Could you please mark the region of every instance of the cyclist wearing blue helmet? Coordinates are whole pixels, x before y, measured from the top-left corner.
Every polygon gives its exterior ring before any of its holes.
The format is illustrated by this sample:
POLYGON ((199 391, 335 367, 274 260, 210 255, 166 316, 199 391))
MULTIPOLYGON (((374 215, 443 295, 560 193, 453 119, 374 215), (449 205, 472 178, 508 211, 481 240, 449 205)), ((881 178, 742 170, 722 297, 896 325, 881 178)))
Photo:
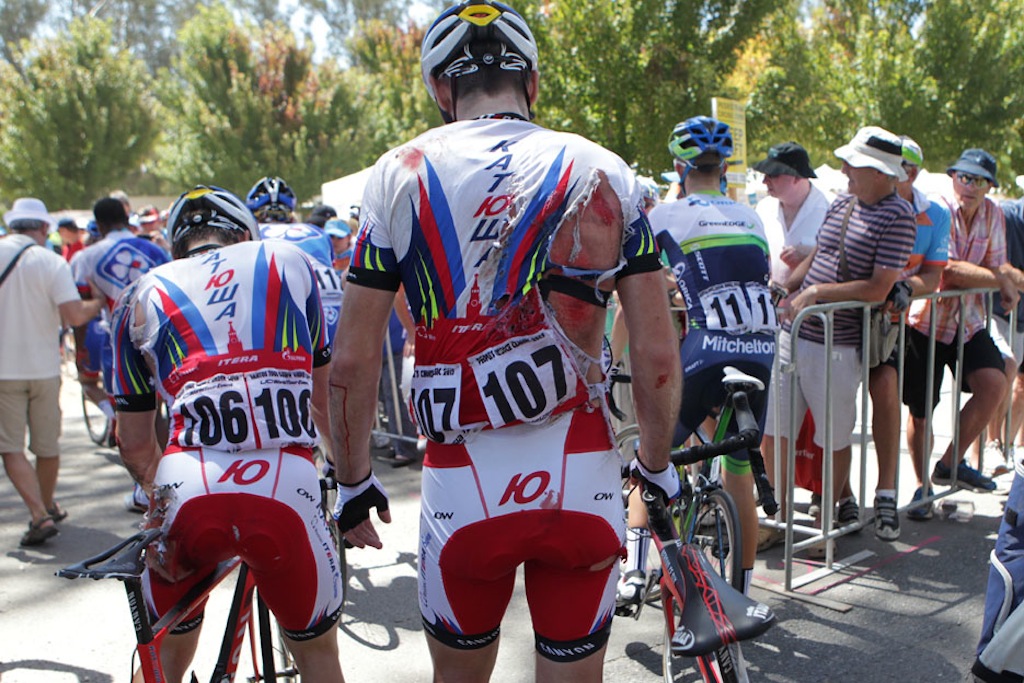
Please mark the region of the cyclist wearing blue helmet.
MULTIPOLYGON (((667 143, 680 178, 682 196, 678 201, 657 206, 651 213, 651 223, 659 246, 670 265, 687 308, 688 330, 680 351, 685 380, 675 441, 680 446, 726 397, 722 381, 724 367, 732 366, 763 381, 767 387, 774 355, 774 334, 778 324, 768 284, 770 271, 767 243, 761 221, 753 209, 724 196, 726 163, 734 148, 729 126, 704 115, 686 120, 676 125, 667 143)), ((744 579, 748 585, 756 553, 757 519, 748 454, 744 451, 723 458, 724 485, 737 503, 742 527, 744 579)), ((618 592, 620 604, 642 600, 649 535, 644 505, 631 503, 627 545, 629 566, 618 592)), ((766 394, 758 391, 749 398, 755 417, 763 424, 766 394)))
POLYGON ((296 204, 296 197, 293 191, 281 177, 265 177, 257 181, 246 196, 246 205, 253 213, 260 223, 289 223, 294 222, 294 212, 296 204))
POLYGON ((495 664, 501 621, 514 588, 517 568, 523 566, 535 638, 537 680, 601 681, 624 531, 619 457, 612 439, 601 357, 607 297, 616 290, 626 312, 633 353, 632 377, 643 446, 637 468, 669 495, 679 490, 678 476, 668 464, 672 419, 680 392, 677 346, 664 291, 662 271, 634 173, 620 158, 582 137, 547 130, 529 122, 538 90, 537 45, 524 18, 503 3, 482 1, 462 3, 443 12, 426 32, 422 47, 423 81, 448 122, 383 155, 372 170, 363 197, 360 226, 350 268, 331 383, 339 488, 339 526, 353 544, 381 546, 369 510, 386 508, 387 498, 370 468, 369 445, 382 345, 395 292, 403 285, 417 327, 412 400, 420 430, 428 439, 423 468, 418 595, 436 680, 488 680, 495 664))

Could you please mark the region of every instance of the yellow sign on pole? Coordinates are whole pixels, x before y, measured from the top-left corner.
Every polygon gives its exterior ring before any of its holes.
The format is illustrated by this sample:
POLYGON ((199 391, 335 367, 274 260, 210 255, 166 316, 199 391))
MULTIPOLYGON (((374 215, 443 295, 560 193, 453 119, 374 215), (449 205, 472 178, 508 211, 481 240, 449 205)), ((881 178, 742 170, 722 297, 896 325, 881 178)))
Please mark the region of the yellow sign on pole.
POLYGON ((727 179, 729 188, 739 188, 742 194, 746 187, 746 173, 747 169, 745 129, 745 105, 740 101, 717 97, 712 99, 712 116, 730 127, 733 138, 733 154, 728 161, 727 179))

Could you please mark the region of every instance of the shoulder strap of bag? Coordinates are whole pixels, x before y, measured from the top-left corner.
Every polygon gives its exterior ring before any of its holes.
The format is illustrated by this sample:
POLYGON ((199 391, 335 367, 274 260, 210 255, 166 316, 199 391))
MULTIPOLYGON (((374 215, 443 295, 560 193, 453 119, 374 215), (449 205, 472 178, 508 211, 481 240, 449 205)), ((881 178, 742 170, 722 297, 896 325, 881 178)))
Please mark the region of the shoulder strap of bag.
POLYGON ((845 242, 845 237, 851 215, 857 200, 855 197, 851 197, 851 200, 844 215, 841 227, 839 240, 840 248, 840 268, 842 280, 845 282, 850 281, 850 274, 846 255, 845 242))
POLYGON ((21 257, 27 250, 38 245, 34 244, 30 244, 25 246, 17 252, 12 260, 0 276, 0 285, 2 285, 21 257))

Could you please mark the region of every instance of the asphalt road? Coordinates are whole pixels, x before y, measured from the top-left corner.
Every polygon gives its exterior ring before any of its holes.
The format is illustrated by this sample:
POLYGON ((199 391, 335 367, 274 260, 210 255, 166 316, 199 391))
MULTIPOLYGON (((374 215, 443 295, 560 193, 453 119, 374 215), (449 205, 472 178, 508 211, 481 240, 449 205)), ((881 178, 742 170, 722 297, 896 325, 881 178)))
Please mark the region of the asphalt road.
MULTIPOLYGON (((782 594, 782 548, 775 548, 758 559, 754 595, 772 606, 780 620, 775 629, 744 649, 753 681, 867 683, 878 681, 964 681, 979 632, 989 553, 1005 496, 957 493, 955 499, 975 508, 969 522, 937 517, 921 524, 903 520, 903 534, 896 543, 878 541, 870 529, 839 540, 838 559, 867 551, 850 566, 801 588, 800 594, 833 602, 841 611, 782 594)), ((37 550, 17 547, 28 517, 19 497, 6 480, 0 485, 0 679, 4 683, 129 681, 134 639, 123 589, 117 582, 69 581, 53 577, 55 570, 107 547, 131 533, 141 518, 123 510, 121 500, 131 484, 114 451, 90 444, 80 416, 76 383, 65 382, 62 478, 58 498, 70 513, 59 536, 37 550)), ((430 681, 430 664, 417 608, 415 555, 418 519, 419 467, 394 469, 382 464, 377 469, 391 496, 395 523, 382 528, 385 549, 349 552, 352 585, 339 636, 347 681, 430 681)), ((637 621, 617 617, 606 657, 606 680, 627 682, 660 680, 662 621, 657 609, 646 609, 637 621)), ((493 682, 518 683, 533 680, 533 640, 521 580, 503 626, 501 650, 493 682)), ((196 663, 201 680, 207 680, 228 595, 220 590, 208 608, 207 632, 196 663)), ((797 558, 795 574, 800 577, 822 565, 797 558)), ((903 482, 900 501, 908 500, 912 485, 903 482)))

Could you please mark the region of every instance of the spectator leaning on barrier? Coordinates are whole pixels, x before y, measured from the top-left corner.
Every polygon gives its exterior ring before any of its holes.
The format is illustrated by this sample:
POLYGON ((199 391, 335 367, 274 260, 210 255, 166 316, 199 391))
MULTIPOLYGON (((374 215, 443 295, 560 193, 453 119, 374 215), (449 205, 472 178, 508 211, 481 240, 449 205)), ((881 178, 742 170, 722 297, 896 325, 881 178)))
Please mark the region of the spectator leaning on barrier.
POLYGON ((68 515, 54 498, 59 471, 60 393, 60 359, 58 331, 62 320, 73 325, 82 325, 99 313, 101 301, 84 302, 79 298, 69 265, 62 257, 44 248, 49 230, 55 223, 41 200, 21 197, 3 217, 12 235, 0 242, 0 330, 4 330, 4 341, 0 348, 0 448, 6 473, 31 514, 29 528, 20 541, 22 546, 37 545, 58 534, 56 524, 68 515), (29 449, 38 457, 34 470, 24 452, 26 427, 29 435, 29 449))
MULTIPOLYGON (((958 319, 964 324, 963 371, 963 388, 973 394, 961 410, 958 421, 959 450, 956 454, 956 486, 984 492, 994 490, 995 482, 962 459, 967 448, 979 435, 1007 390, 1012 361, 1004 359, 985 326, 985 307, 983 294, 966 296, 962 310, 957 297, 915 302, 910 311, 903 397, 912 415, 907 427, 907 436, 919 484, 913 500, 920 500, 925 494, 923 466, 925 437, 925 418, 929 399, 933 410, 939 399, 944 365, 955 371, 958 341, 957 337, 958 319), (936 316, 934 383, 932 397, 926 396, 928 337, 932 313, 936 316)), ((1006 255, 1004 216, 998 205, 985 195, 996 185, 996 160, 983 149, 967 149, 947 171, 953 178, 953 200, 949 205, 952 223, 948 262, 941 279, 940 291, 985 287, 998 287, 1003 304, 1009 307, 1017 304, 1019 295, 1010 275, 1006 255)), ((951 485, 954 454, 951 442, 931 474, 931 484, 951 485)), ((907 515, 914 520, 930 518, 930 504, 907 515)))
MULTIPOLYGON (((885 301, 907 262, 915 237, 914 219, 911 205, 896 194, 896 183, 908 178, 902 166, 902 142, 897 136, 879 127, 861 128, 850 142, 834 152, 843 161, 842 170, 849 178, 849 193, 834 200, 820 229, 814 251, 796 270, 789 284, 801 283, 799 291, 788 299, 787 316, 791 321, 805 307, 820 303, 858 301, 875 303, 885 301)), ((781 414, 783 430, 779 440, 779 453, 787 452, 790 407, 800 416, 810 407, 816 426, 815 443, 823 448, 824 426, 829 418, 833 423, 833 489, 837 494, 843 491, 849 474, 852 437, 856 416, 856 398, 861 376, 862 311, 856 309, 835 312, 832 359, 826 358, 824 324, 814 315, 803 322, 791 357, 791 331, 788 325, 780 337, 780 358, 784 365, 799 357, 795 374, 781 375, 782 397, 789 397, 788 383, 795 377, 798 385, 795 405, 770 406, 781 414), (824 379, 827 367, 831 364, 831 394, 825 395, 824 379)), ((852 496, 839 500, 838 523, 844 524, 856 521, 860 510, 852 496)), ((768 415, 766 431, 773 429, 772 415, 768 415)))
MULTIPOLYGON (((917 224, 915 242, 907 264, 887 300, 886 306, 895 312, 904 313, 910 305, 910 297, 931 293, 937 289, 947 259, 950 219, 949 211, 942 202, 932 202, 920 191, 913 187, 923 161, 923 154, 919 145, 909 137, 902 136, 903 167, 908 179, 897 183, 897 193, 912 205, 917 224)), ((896 474, 899 451, 900 429, 900 401, 897 370, 898 350, 894 349, 892 355, 870 371, 869 386, 872 408, 871 427, 878 463, 878 477, 875 506, 875 534, 883 540, 896 540, 900 533, 896 496, 896 474)), ((845 499, 853 495, 848 481, 838 498, 845 499)))
MULTIPOLYGON (((1001 301, 997 298, 993 303, 993 324, 990 331, 994 341, 1005 358, 1012 356, 1016 370, 1008 369, 1012 391, 1012 403, 1009 438, 1011 442, 1008 449, 1004 449, 1002 438, 1004 434, 1007 403, 1011 398, 1009 391, 989 423, 985 452, 986 462, 996 462, 995 473, 1004 473, 1013 467, 1014 451, 1013 441, 1017 439, 1024 416, 1024 324, 1024 301, 1018 302, 1015 332, 1011 336, 1008 310, 1001 305, 1001 301)), ((1010 268, 1005 271, 1010 276, 1018 290, 1024 290, 1024 215, 1024 200, 1002 202, 1000 207, 1004 213, 1007 257, 1010 268)), ((977 449, 977 441, 972 446, 977 449)))
POLYGON ((813 251, 816 237, 833 197, 814 186, 809 179, 817 177, 811 166, 807 151, 796 142, 784 142, 771 147, 766 158, 754 164, 753 169, 764 174, 764 181, 769 195, 757 203, 756 210, 764 225, 771 255, 772 280, 783 287, 792 271, 813 251))

